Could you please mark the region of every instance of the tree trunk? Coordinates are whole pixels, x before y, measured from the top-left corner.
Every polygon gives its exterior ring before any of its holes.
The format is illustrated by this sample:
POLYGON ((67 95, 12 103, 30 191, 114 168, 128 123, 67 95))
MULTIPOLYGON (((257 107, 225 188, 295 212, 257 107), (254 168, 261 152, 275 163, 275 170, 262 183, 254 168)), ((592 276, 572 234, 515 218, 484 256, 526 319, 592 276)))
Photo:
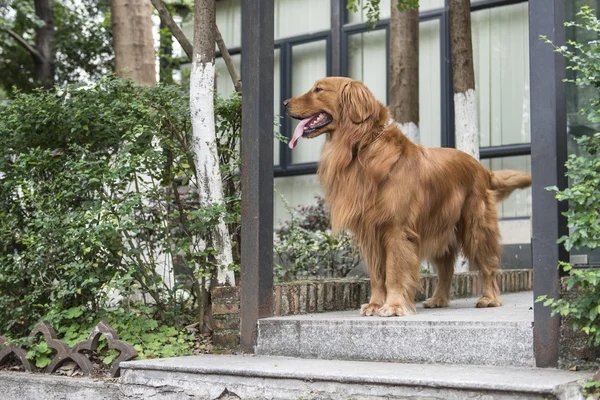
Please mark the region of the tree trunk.
POLYGON ((475 89, 475 83, 471 29, 471 23, 470 0, 449 0, 450 12, 450 33, 453 74, 455 113, 455 127, 457 148, 479 159, 479 135, 477 101, 475 89))
MULTIPOLYGON (((451 52, 453 71, 455 126, 456 148, 469 154, 479 161, 479 134, 477 100, 476 95, 471 29, 471 23, 470 0, 449 0, 450 12, 450 30, 451 52)), ((455 272, 466 272, 475 268, 461 254, 455 264, 455 272)))
MULTIPOLYGON (((220 204, 223 200, 223 193, 222 182, 219 169, 219 159, 216 144, 216 137, 214 115, 214 99, 215 53, 215 23, 216 5, 215 0, 195 0, 194 15, 194 38, 193 55, 190 82, 190 104, 192 121, 193 149, 197 182, 201 203, 205 205, 220 204)), ((217 274, 217 281, 221 284, 227 283, 234 285, 234 273, 225 269, 233 262, 230 236, 225 222, 222 218, 212 232, 210 242, 220 249, 215 260, 218 267, 217 274)))
POLYGON ((152 7, 149 0, 111 0, 111 7, 113 38, 113 45, 115 53, 115 72, 119 77, 130 78, 142 85, 148 86, 156 83, 155 53, 152 32, 152 7))
POLYGON ((41 87, 50 88, 54 85, 54 56, 55 52, 54 39, 55 32, 54 15, 52 0, 35 0, 35 8, 36 16, 45 23, 44 26, 36 28, 35 48, 38 55, 33 54, 35 79, 41 87))
POLYGON ((393 117, 404 134, 415 143, 420 143, 419 124, 419 18, 418 9, 398 12, 396 0, 391 2, 389 65, 389 108, 393 117))

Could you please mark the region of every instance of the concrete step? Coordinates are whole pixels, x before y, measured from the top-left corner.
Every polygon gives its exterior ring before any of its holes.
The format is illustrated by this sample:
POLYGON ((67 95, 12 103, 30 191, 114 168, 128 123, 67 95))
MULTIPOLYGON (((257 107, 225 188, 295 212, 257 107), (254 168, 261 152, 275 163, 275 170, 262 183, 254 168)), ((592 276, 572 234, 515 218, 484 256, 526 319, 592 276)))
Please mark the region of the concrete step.
POLYGON ((424 309, 422 304, 418 304, 416 316, 383 318, 379 317, 360 317, 357 311, 336 312, 268 318, 259 321, 258 343, 256 349, 256 354, 322 359, 383 361, 415 363, 433 363, 529 367, 534 367, 533 340, 533 292, 523 292, 503 295, 504 307, 480 309, 475 308, 475 299, 462 299, 453 301, 450 308, 438 309, 424 309))
POLYGON ((197 356, 127 362, 121 364, 120 391, 126 399, 238 399, 406 399, 451 400, 476 399, 497 400, 554 399, 567 400, 582 399, 577 380, 589 377, 591 373, 529 368, 383 363, 360 361, 313 360, 268 356, 244 356, 205 355, 197 356))

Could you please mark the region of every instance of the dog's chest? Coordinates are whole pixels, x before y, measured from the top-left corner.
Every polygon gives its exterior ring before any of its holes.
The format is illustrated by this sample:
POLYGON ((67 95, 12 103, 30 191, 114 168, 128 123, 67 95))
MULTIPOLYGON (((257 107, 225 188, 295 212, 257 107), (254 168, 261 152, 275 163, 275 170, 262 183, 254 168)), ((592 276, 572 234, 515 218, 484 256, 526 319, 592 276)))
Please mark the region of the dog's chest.
POLYGON ((326 201, 330 207, 331 219, 333 227, 348 228, 355 231, 364 221, 374 219, 369 215, 375 212, 378 199, 376 185, 364 172, 360 166, 353 165, 349 165, 345 168, 332 173, 333 170, 326 165, 321 164, 320 169, 320 179, 325 193, 326 201))

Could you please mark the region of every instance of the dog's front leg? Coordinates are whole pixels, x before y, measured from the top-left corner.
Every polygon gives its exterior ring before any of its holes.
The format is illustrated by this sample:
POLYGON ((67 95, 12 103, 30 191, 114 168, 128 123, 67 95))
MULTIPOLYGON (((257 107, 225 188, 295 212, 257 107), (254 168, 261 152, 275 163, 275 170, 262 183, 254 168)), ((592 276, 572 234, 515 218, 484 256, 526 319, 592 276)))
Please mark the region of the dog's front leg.
POLYGON ((371 294, 369 303, 361 305, 361 316, 375 316, 384 303, 386 298, 385 277, 385 252, 380 240, 378 238, 369 243, 363 243, 361 250, 362 254, 366 261, 369 268, 369 273, 371 289, 371 294))
POLYGON ((385 236, 385 244, 384 242, 386 256, 385 271, 386 280, 385 278, 386 300, 384 304, 378 311, 378 315, 386 317, 391 316, 403 316, 417 313, 414 301, 415 292, 419 282, 419 238, 414 232, 408 229, 397 228, 393 228, 385 236))

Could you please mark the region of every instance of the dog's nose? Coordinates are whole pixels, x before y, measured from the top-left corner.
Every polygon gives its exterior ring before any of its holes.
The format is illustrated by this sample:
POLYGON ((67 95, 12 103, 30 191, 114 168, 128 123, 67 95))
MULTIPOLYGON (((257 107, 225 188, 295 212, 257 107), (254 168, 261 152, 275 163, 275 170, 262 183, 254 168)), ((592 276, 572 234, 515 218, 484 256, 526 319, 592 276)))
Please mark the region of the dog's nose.
POLYGON ((290 100, 288 99, 286 100, 284 100, 283 103, 284 108, 287 108, 290 102, 290 100))

